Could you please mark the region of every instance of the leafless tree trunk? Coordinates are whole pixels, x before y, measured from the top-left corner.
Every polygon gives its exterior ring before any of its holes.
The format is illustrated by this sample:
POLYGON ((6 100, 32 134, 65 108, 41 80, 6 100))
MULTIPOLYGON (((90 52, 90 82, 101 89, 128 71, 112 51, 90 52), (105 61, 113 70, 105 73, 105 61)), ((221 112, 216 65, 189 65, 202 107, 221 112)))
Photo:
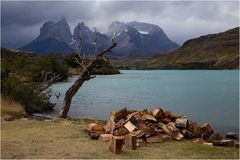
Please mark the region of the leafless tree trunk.
POLYGON ((63 106, 60 111, 59 116, 63 118, 67 118, 68 112, 70 108, 71 102, 73 97, 77 92, 84 82, 93 78, 95 78, 96 77, 91 75, 93 69, 98 65, 104 60, 104 55, 109 52, 115 47, 116 47, 117 43, 114 42, 114 40, 112 40, 112 44, 110 47, 103 51, 97 54, 95 59, 88 64, 87 65, 83 63, 83 60, 81 63, 78 61, 77 61, 79 64, 83 69, 83 70, 80 76, 79 77, 70 88, 66 91, 65 95, 64 102, 63 106))

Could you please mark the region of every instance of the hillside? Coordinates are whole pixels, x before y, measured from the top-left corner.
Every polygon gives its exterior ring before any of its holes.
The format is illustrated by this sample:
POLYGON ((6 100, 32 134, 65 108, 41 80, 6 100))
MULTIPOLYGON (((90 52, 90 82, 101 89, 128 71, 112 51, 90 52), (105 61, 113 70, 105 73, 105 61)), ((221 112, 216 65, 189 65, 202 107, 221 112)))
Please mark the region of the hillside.
POLYGON ((184 43, 182 47, 171 53, 163 55, 161 54, 154 55, 154 56, 147 60, 143 66, 138 66, 138 68, 151 69, 238 69, 239 67, 239 27, 220 33, 216 34, 211 34, 199 37, 199 38, 189 40, 184 43))

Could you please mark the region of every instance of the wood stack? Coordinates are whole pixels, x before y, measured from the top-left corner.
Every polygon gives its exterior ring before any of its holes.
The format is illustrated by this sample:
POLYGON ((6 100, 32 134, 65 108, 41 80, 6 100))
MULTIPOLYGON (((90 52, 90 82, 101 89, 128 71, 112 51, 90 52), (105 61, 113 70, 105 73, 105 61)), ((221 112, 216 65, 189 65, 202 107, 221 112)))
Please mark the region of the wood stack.
POLYGON ((223 140, 223 137, 217 133, 216 134, 207 122, 203 126, 199 126, 194 122, 190 120, 185 116, 181 116, 174 114, 169 111, 163 111, 161 108, 157 107, 152 112, 146 109, 141 112, 124 108, 116 112, 111 112, 109 118, 104 126, 97 124, 93 123, 89 124, 85 130, 89 135, 93 139, 98 139, 105 142, 110 140, 109 150, 114 153, 117 154, 121 152, 123 147, 134 150, 138 147, 146 146, 147 143, 160 143, 169 141, 174 140, 180 141, 184 139, 194 139, 193 142, 204 144, 218 145, 223 146, 233 146, 232 141, 223 140))

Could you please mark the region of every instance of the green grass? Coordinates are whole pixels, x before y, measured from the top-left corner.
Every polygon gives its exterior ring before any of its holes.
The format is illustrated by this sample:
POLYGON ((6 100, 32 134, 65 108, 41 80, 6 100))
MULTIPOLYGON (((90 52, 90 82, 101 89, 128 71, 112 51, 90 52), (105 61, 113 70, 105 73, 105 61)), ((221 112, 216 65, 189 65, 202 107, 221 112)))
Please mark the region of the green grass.
POLYGON ((173 158, 177 159, 184 158, 210 158, 221 159, 225 158, 238 159, 239 155, 238 149, 231 147, 224 147, 208 146, 199 144, 195 144, 188 141, 179 142, 175 141, 163 143, 148 144, 147 147, 138 148, 137 150, 133 150, 123 149, 122 153, 118 155, 115 155, 108 151, 108 142, 103 142, 96 140, 91 140, 83 130, 91 120, 67 120, 57 119, 53 121, 18 120, 14 121, 2 121, 1 126, 1 158, 7 159, 18 158, 40 158, 44 159, 55 158, 76 159, 91 158, 89 159, 98 158, 105 159, 103 158, 126 159, 146 159, 173 158))

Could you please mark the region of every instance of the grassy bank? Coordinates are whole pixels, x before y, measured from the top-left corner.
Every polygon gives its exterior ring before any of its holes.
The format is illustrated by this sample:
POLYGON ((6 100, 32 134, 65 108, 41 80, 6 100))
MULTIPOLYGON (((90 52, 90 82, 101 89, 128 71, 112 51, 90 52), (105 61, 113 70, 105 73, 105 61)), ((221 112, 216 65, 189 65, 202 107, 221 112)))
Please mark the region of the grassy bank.
POLYGON ((24 119, 14 121, 6 121, 2 120, 1 127, 1 158, 65 158, 69 159, 78 158, 100 158, 139 159, 139 158, 143 159, 156 158, 154 159, 165 158, 215 158, 219 159, 226 158, 239 158, 239 154, 238 149, 229 147, 223 147, 209 146, 198 144, 194 144, 188 141, 177 142, 175 141, 164 143, 149 144, 147 147, 138 148, 137 150, 132 150, 124 149, 122 153, 118 155, 115 155, 108 151, 108 143, 95 140, 91 140, 87 134, 82 131, 91 120, 67 120, 57 119, 53 121, 40 121, 24 119))
POLYGON ((24 110, 24 106, 17 102, 9 100, 5 98, 1 97, 1 115, 2 117, 11 116, 15 118, 19 118, 26 117, 27 115, 26 111, 24 110))

